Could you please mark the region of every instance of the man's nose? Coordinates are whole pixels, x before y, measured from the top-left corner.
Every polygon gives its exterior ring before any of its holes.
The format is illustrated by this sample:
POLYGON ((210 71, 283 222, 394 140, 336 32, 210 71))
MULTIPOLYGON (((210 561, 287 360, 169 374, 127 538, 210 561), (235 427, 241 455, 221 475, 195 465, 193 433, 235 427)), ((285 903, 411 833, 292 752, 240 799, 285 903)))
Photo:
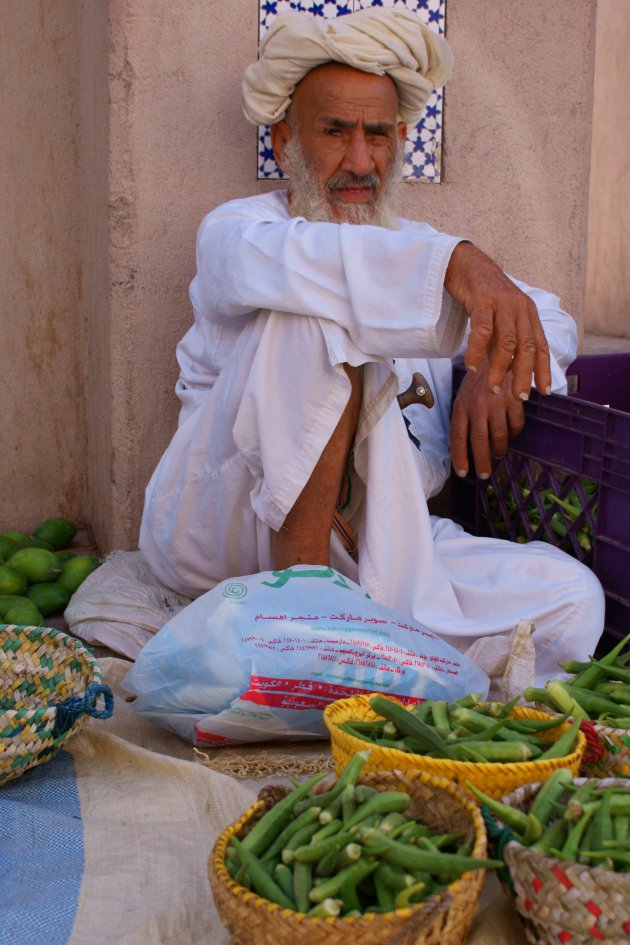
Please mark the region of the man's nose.
POLYGON ((369 143, 363 133, 357 130, 351 137, 346 150, 342 167, 343 170, 351 172, 357 175, 365 175, 371 173, 375 170, 375 165, 369 143))

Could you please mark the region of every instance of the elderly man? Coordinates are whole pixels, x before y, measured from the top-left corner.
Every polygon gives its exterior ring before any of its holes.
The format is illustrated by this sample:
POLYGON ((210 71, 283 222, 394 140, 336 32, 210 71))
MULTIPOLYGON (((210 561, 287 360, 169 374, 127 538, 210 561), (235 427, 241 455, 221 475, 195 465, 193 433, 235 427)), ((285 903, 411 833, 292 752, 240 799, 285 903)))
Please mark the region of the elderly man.
POLYGON ((538 542, 526 546, 468 536, 452 522, 430 516, 426 501, 443 487, 451 459, 458 474, 467 474, 469 437, 478 474, 487 478, 492 457, 506 452, 508 434, 519 431, 532 379, 541 393, 564 390, 564 371, 576 352, 576 327, 554 296, 510 279, 472 243, 397 216, 405 124, 419 119, 433 86, 444 84, 452 67, 449 47, 405 9, 369 9, 331 21, 296 13, 279 17, 262 42, 259 59, 244 75, 244 110, 251 122, 270 124, 275 157, 289 177, 289 189, 224 204, 204 218, 197 238, 197 273, 189 289, 196 321, 178 346, 180 423, 148 486, 139 545, 154 573, 168 586, 195 597, 225 578, 299 564, 331 564, 379 600, 418 620, 463 651, 477 638, 509 633, 521 618, 535 622, 536 681, 555 675, 559 658, 591 654, 603 628, 603 593, 593 573, 558 550, 538 542), (451 361, 467 332, 467 374, 449 424, 451 361), (398 399, 417 370, 425 377, 435 405, 412 404, 401 411, 398 399))

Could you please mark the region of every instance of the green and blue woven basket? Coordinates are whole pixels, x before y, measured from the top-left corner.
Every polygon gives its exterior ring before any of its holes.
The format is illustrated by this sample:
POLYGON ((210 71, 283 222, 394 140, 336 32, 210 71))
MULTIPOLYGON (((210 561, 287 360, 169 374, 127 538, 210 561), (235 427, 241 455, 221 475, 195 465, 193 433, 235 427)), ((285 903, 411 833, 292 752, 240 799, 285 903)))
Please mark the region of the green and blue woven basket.
POLYGON ((0 624, 0 785, 13 780, 32 767, 50 759, 69 737, 77 733, 90 718, 109 718, 113 712, 113 696, 110 688, 103 683, 98 663, 88 649, 78 640, 59 630, 49 628, 0 624))

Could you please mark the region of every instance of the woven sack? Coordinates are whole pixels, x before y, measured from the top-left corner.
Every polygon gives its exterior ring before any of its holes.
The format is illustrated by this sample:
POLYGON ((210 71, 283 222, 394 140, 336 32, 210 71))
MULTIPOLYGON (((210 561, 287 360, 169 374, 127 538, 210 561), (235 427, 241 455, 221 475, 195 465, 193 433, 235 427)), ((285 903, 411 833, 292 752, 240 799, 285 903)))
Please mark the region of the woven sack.
MULTIPOLYGON (((577 776, 586 744, 585 736, 580 731, 575 750, 569 755, 559 758, 510 763, 491 762, 486 763, 464 762, 434 758, 389 748, 381 748, 344 732, 338 728, 340 723, 352 720, 368 720, 380 717, 370 708, 368 696, 357 696, 332 703, 324 709, 324 721, 331 733, 331 747, 337 773, 344 769, 352 754, 370 747, 371 753, 365 770, 404 770, 410 777, 415 772, 424 772, 443 776, 463 786, 469 781, 492 797, 499 798, 523 784, 545 780, 556 768, 567 767, 577 776)), ((518 706, 511 711, 515 717, 544 720, 553 717, 545 713, 518 706)), ((553 740, 568 727, 568 723, 564 723, 552 732, 540 734, 553 740)))
MULTIPOLYGON (((534 851, 516 840, 493 818, 488 818, 491 836, 500 837, 498 855, 504 858, 507 868, 507 882, 503 882, 504 889, 512 895, 528 941, 534 945, 592 945, 595 941, 609 945, 626 945, 630 940, 630 874, 593 867, 534 851), (496 835, 490 824, 489 819, 494 820, 496 835)), ((522 809, 527 808, 541 785, 532 783, 515 790, 503 798, 503 802, 522 809)), ((597 779, 599 784, 629 787, 626 779, 597 779)), ((583 784, 592 779, 576 778, 574 784, 583 784)))
POLYGON ((40 627, 0 624, 0 785, 13 780, 32 767, 50 759, 66 740, 80 729, 90 717, 109 718, 113 711, 113 696, 108 686, 102 684, 98 663, 81 642, 58 630, 40 627))
MULTIPOLYGON (((238 884, 230 877, 224 864, 227 845, 232 834, 243 836, 249 826, 267 810, 266 800, 259 800, 234 824, 228 827, 218 838, 209 861, 208 875, 218 913, 232 936, 234 945, 302 945, 349 945, 350 941, 370 945, 463 945, 475 915, 485 875, 483 870, 465 873, 458 880, 421 903, 388 914, 368 913, 360 917, 318 919, 285 909, 262 898, 238 884)), ((410 781, 402 772, 373 772, 361 775, 358 781, 381 790, 405 789, 412 797, 408 812, 413 816, 420 817, 434 830, 445 833, 473 828, 475 839, 472 854, 480 859, 485 856, 487 843, 484 823, 478 807, 469 795, 447 779, 422 774, 410 781)))

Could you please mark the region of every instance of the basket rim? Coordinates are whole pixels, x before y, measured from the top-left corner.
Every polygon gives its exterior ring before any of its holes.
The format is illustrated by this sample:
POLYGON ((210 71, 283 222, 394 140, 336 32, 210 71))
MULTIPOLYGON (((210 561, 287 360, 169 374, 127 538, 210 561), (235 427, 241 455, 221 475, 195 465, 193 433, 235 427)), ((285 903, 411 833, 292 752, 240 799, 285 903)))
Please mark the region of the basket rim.
MULTIPOLYGON (((485 870, 470 870, 463 873, 454 881, 419 903, 386 913, 365 913, 360 916, 318 918, 283 907, 262 897, 238 883, 230 876, 225 865, 225 853, 231 836, 241 830, 249 819, 260 810, 269 806, 262 800, 257 800, 236 821, 229 825, 220 833, 208 858, 208 872, 210 883, 220 883, 236 898, 244 904, 254 899, 256 907, 272 912, 280 912, 312 927, 327 928, 331 927, 346 928, 351 924, 364 923, 390 925, 393 917, 401 922, 418 915, 424 910, 441 908, 444 901, 457 896, 466 887, 477 880, 475 874, 485 874, 485 870)), ((422 772, 414 780, 434 786, 451 794, 470 815, 475 837, 472 856, 479 846, 487 844, 487 834, 481 811, 473 797, 456 783, 443 775, 422 772)), ((404 771, 388 771, 381 774, 406 776, 404 771)), ((380 773, 373 771, 366 773, 374 777, 380 773)), ((358 783, 363 779, 359 776, 358 783)))
MULTIPOLYGON (((578 731, 575 750, 569 754, 549 759, 534 759, 516 762, 467 762, 444 758, 432 758, 417 753, 405 752, 394 748, 375 746, 359 738, 338 729, 339 722, 346 718, 332 719, 331 716, 337 713, 341 714, 352 705, 362 705, 375 718, 380 718, 369 705, 369 696, 359 695, 338 700, 326 706, 323 712, 324 722, 330 733, 333 740, 344 741, 355 751, 371 747, 392 763, 398 762, 399 769, 413 769, 413 758, 421 758, 426 770, 448 766, 449 770, 462 775, 474 771, 479 775, 510 771, 541 773, 551 767, 565 767, 578 762, 583 755, 586 748, 586 738, 583 732, 578 731)), ((526 717, 543 720, 554 717, 547 713, 524 706, 516 706, 513 711, 524 712, 526 717)), ((388 696, 393 701, 400 702, 388 696)), ((403 706, 409 710, 410 706, 403 706)))

